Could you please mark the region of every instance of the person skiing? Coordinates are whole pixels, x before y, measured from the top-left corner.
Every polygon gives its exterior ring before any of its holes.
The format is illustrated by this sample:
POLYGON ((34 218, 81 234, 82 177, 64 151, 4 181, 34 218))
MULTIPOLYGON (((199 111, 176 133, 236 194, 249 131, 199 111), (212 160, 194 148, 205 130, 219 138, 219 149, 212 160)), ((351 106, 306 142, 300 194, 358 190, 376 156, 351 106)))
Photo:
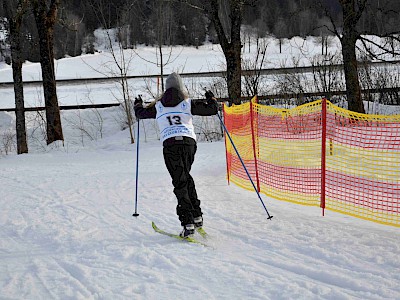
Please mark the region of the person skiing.
POLYGON ((184 238, 192 236, 195 232, 195 228, 201 229, 203 225, 203 221, 202 212, 196 190, 194 181, 190 173, 197 149, 196 136, 193 124, 193 115, 206 116, 214 115, 218 113, 218 108, 216 100, 211 91, 205 92, 206 100, 199 100, 195 101, 189 98, 187 91, 180 76, 176 73, 171 73, 166 80, 165 91, 161 98, 154 101, 146 107, 143 106, 143 101, 140 95, 135 98, 134 107, 136 118, 141 119, 156 118, 160 132, 160 138, 163 144, 163 155, 165 164, 172 179, 175 194, 178 202, 176 212, 183 227, 180 236, 184 238))

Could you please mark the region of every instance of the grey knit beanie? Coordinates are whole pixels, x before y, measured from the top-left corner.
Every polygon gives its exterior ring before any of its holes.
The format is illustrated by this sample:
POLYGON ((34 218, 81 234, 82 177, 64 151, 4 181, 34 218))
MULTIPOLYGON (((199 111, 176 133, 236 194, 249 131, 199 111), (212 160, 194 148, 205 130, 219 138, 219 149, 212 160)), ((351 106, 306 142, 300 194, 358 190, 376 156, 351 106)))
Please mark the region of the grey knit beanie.
POLYGON ((177 73, 173 72, 167 77, 166 82, 165 88, 166 90, 170 88, 175 88, 180 91, 183 95, 187 95, 188 93, 186 87, 185 87, 181 78, 177 73))

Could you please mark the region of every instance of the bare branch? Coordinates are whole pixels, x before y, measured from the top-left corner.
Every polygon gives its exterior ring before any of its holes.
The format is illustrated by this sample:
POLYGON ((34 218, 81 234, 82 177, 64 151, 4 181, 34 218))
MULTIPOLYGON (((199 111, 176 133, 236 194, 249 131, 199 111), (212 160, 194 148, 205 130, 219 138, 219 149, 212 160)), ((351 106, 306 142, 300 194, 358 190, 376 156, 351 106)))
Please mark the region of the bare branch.
POLYGON ((195 5, 191 3, 187 0, 171 0, 171 2, 175 3, 179 3, 187 5, 187 6, 201 11, 207 13, 209 13, 207 9, 204 7, 200 7, 202 6, 195 5))
POLYGON ((357 0, 358 10, 357 10, 353 21, 357 23, 360 19, 362 15, 365 10, 368 0, 357 0))
MULTIPOLYGON (((380 57, 385 54, 400 55, 400 51, 396 51, 392 48, 391 50, 383 45, 376 42, 366 36, 360 36, 359 40, 360 40, 364 47, 364 49, 362 49, 358 48, 361 50, 365 50, 368 54, 369 56, 373 58, 381 61, 390 62, 389 60, 384 59, 380 57), (382 50, 382 53, 377 54, 371 50, 371 49, 368 44, 368 43, 376 47, 381 50, 382 50)), ((394 40, 399 41, 399 38, 394 38, 394 40)))

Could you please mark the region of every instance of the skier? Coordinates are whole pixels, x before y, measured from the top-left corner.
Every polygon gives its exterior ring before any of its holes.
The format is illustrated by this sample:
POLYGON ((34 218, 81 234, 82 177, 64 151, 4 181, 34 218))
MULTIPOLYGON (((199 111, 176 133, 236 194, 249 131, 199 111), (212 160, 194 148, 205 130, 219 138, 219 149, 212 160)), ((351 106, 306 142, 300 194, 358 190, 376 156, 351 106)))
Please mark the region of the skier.
POLYGON ((163 153, 165 164, 172 179, 173 189, 178 201, 176 212, 183 227, 180 236, 184 238, 191 237, 194 233, 196 228, 201 229, 203 225, 203 219, 200 205, 200 201, 197 196, 194 180, 190 174, 191 167, 193 163, 197 147, 193 123, 193 115, 208 116, 218 114, 218 108, 217 103, 211 91, 205 92, 206 100, 201 100, 195 101, 189 98, 188 93, 184 85, 180 76, 176 73, 172 73, 167 77, 165 86, 166 90, 160 99, 154 101, 146 107, 143 107, 143 102, 140 95, 135 98, 134 107, 135 114, 138 119, 156 118, 160 132, 160 137, 163 144, 163 153))

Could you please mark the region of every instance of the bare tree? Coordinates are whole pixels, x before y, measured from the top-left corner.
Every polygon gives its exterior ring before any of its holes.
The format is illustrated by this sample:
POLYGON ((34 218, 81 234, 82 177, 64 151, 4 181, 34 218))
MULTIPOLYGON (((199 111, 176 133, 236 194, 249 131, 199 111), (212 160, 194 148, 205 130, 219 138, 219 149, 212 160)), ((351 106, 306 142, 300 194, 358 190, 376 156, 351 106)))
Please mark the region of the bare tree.
POLYGON ((253 1, 239 0, 208 0, 199 2, 194 0, 180 0, 180 2, 203 11, 213 24, 226 60, 227 78, 228 96, 231 103, 240 104, 241 90, 241 50, 242 46, 241 41, 241 29, 244 5, 253 1))
POLYGON ((278 38, 279 44, 279 50, 281 54, 282 52, 282 47, 284 38, 288 36, 288 29, 287 22, 281 18, 275 23, 274 31, 274 35, 278 38))
POLYGON ((163 0, 157 0, 153 2, 154 7, 153 8, 155 12, 154 16, 156 25, 154 29, 155 31, 155 37, 157 45, 157 63, 141 58, 150 63, 156 64, 160 68, 161 86, 161 91, 164 91, 164 67, 172 62, 172 56, 171 33, 171 27, 172 29, 171 19, 172 11, 171 4, 163 0), (165 51, 163 49, 165 44, 169 46, 169 50, 165 51))
POLYGON ((243 60, 243 67, 248 71, 244 75, 244 88, 247 96, 253 96, 258 95, 261 81, 261 70, 264 64, 266 56, 268 44, 266 43, 259 43, 257 40, 257 46, 258 44, 256 55, 252 58, 247 60, 243 60))
POLYGON ((323 93, 323 95, 329 99, 332 99, 332 92, 340 90, 343 90, 343 79, 342 70, 336 67, 342 63, 340 53, 332 53, 334 54, 319 55, 315 55, 310 61, 312 68, 314 91, 323 93))
POLYGON ((374 16, 372 12, 376 11, 375 16, 380 19, 385 18, 391 20, 398 19, 399 12, 391 9, 389 0, 371 1, 373 0, 338 0, 341 8, 342 16, 342 24, 337 24, 332 14, 327 7, 323 4, 321 0, 317 0, 320 7, 324 10, 326 15, 331 20, 331 27, 329 30, 339 38, 342 46, 342 52, 346 85, 346 93, 348 104, 348 109, 356 112, 365 113, 364 106, 362 100, 360 82, 358 71, 357 50, 364 52, 371 58, 376 59, 381 59, 386 54, 390 53, 394 55, 400 55, 399 51, 394 49, 393 44, 399 41, 399 31, 394 31, 388 28, 393 28, 393 26, 388 26, 386 30, 382 27, 378 28, 380 32, 380 37, 384 37, 389 42, 385 44, 368 38, 367 34, 375 34, 370 29, 361 27, 360 22, 368 12, 370 18, 374 16), (358 40, 361 42, 362 48, 357 45, 358 40), (373 47, 379 49, 379 52, 374 51, 373 47))
MULTIPOLYGON (((120 87, 120 95, 123 97, 121 102, 125 115, 130 135, 131 143, 134 143, 133 124, 133 109, 132 100, 130 94, 129 82, 127 77, 129 72, 130 66, 133 60, 134 51, 124 51, 127 46, 127 41, 124 37, 125 24, 128 24, 127 19, 129 15, 129 11, 133 8, 132 4, 128 1, 121 2, 119 7, 115 7, 115 4, 105 3, 102 1, 91 1, 90 3, 94 11, 105 30, 104 31, 107 42, 112 58, 112 65, 117 68, 117 73, 110 67, 110 72, 113 77, 118 77, 117 82, 120 87), (115 26, 116 26, 115 30, 108 29, 113 25, 104 13, 105 8, 109 10, 115 10, 116 15, 115 26)), ((119 95, 114 95, 116 99, 120 99, 119 95)), ((111 74, 103 74, 107 76, 111 74)))
POLYGON ((47 134, 47 144, 50 144, 55 141, 60 140, 64 140, 61 122, 60 110, 57 96, 54 64, 53 33, 57 15, 57 11, 60 0, 51 0, 49 4, 47 0, 30 0, 31 2, 38 32, 39 37, 40 61, 42 70, 43 86, 46 110, 47 134))
POLYGON ((8 20, 10 36, 11 51, 13 75, 15 100, 16 126, 17 148, 17 153, 19 154, 28 153, 28 149, 26 133, 24 97, 22 74, 22 65, 23 61, 21 47, 21 28, 22 20, 28 4, 28 0, 20 0, 15 4, 13 0, 3 0, 3 7, 8 20))

